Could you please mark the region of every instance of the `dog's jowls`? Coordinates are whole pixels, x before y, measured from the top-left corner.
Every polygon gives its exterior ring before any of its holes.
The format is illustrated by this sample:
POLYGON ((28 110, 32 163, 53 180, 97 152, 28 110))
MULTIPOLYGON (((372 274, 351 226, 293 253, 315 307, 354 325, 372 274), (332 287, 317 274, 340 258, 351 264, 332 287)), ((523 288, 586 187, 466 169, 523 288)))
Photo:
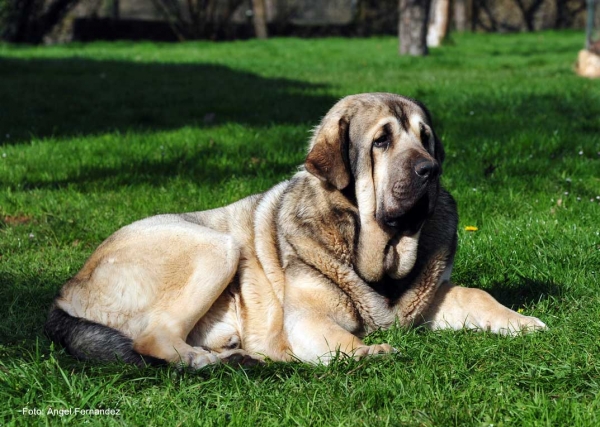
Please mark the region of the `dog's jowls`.
POLYGON ((546 328, 540 320, 507 309, 482 290, 454 286, 449 282, 456 245, 457 212, 453 198, 439 185, 444 152, 427 111, 419 102, 393 94, 376 93, 349 96, 336 103, 314 131, 303 170, 268 191, 215 210, 149 217, 120 229, 99 246, 75 277, 66 282, 51 308, 45 332, 77 358, 140 364, 166 361, 198 368, 221 360, 245 364, 257 363, 265 357, 278 361, 299 360, 327 363, 336 353, 357 357, 394 351, 389 344, 365 345, 361 339, 368 332, 393 325, 424 324, 431 328, 472 328, 507 334, 546 328))

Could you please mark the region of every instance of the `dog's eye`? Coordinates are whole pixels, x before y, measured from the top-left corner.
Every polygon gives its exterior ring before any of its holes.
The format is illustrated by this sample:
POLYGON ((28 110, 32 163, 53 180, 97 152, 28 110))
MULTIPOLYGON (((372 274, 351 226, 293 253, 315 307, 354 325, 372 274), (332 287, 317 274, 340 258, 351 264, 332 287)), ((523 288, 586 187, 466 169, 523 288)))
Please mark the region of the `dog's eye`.
POLYGON ((379 148, 384 148, 388 146, 390 141, 390 139, 389 134, 384 134, 379 137, 373 141, 373 146, 379 148))
POLYGON ((420 125, 420 137, 423 144, 428 144, 431 136, 429 129, 422 123, 420 125))

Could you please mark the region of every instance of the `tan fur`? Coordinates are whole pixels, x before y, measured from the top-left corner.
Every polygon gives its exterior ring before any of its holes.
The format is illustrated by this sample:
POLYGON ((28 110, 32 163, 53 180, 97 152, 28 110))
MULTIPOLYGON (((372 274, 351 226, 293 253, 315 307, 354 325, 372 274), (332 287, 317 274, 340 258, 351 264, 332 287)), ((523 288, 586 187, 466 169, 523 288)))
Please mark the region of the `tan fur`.
POLYGON ((538 319, 522 316, 502 306, 484 292, 448 284, 456 242, 456 211, 453 200, 439 185, 437 174, 444 153, 432 130, 428 113, 417 102, 391 94, 364 94, 344 98, 325 116, 310 142, 305 169, 262 195, 251 196, 226 207, 208 211, 151 217, 125 227, 103 242, 77 275, 64 286, 55 305, 70 315, 114 328, 133 340, 133 347, 138 353, 197 368, 236 356, 285 361, 295 359, 326 363, 339 352, 356 357, 395 351, 387 344, 366 346, 361 338, 368 332, 398 323, 405 325, 424 322, 435 329, 464 327, 486 329, 501 333, 516 333, 522 330, 546 327, 538 319), (430 172, 414 175, 420 161, 436 166, 430 172))

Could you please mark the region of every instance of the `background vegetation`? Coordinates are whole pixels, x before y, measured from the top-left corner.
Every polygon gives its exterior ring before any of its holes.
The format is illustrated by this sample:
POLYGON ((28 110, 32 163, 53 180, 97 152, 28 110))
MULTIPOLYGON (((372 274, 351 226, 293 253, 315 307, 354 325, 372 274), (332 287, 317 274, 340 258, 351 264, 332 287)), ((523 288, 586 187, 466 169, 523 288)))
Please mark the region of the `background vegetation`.
POLYGON ((221 43, 198 42, 173 45, 123 42, 38 48, 0 45, 0 399, 0 425, 81 423, 125 425, 467 425, 598 425, 600 421, 600 225, 600 82, 577 78, 572 71, 573 59, 583 40, 583 33, 543 33, 511 35, 458 35, 426 58, 398 57, 396 38, 304 40, 290 39, 221 43), (274 363, 245 371, 221 367, 196 372, 76 363, 60 349, 53 349, 41 332, 47 309, 60 286, 77 271, 98 244, 120 226, 152 214, 213 208, 265 189, 291 175, 302 162, 309 131, 340 96, 367 91, 391 91, 420 99, 429 106, 447 151, 443 182, 458 201, 461 218, 454 280, 461 285, 483 287, 503 303, 546 321, 550 331, 510 339, 483 333, 392 329, 369 337, 372 342, 387 341, 402 351, 399 355, 355 362, 341 361, 328 367, 274 363), (30 416, 21 414, 22 408, 69 408, 120 409, 120 416, 30 416), (479 227, 477 232, 464 232, 466 224, 479 227))

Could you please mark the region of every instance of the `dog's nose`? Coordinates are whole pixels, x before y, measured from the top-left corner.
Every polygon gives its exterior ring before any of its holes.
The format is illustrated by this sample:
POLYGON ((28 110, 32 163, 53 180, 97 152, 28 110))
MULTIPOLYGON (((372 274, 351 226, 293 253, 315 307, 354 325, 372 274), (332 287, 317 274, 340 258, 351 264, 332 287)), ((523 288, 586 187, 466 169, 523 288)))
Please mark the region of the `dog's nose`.
POLYGON ((419 177, 423 179, 427 179, 434 176, 438 173, 439 168, 436 162, 423 158, 415 162, 414 168, 415 172, 419 177))

